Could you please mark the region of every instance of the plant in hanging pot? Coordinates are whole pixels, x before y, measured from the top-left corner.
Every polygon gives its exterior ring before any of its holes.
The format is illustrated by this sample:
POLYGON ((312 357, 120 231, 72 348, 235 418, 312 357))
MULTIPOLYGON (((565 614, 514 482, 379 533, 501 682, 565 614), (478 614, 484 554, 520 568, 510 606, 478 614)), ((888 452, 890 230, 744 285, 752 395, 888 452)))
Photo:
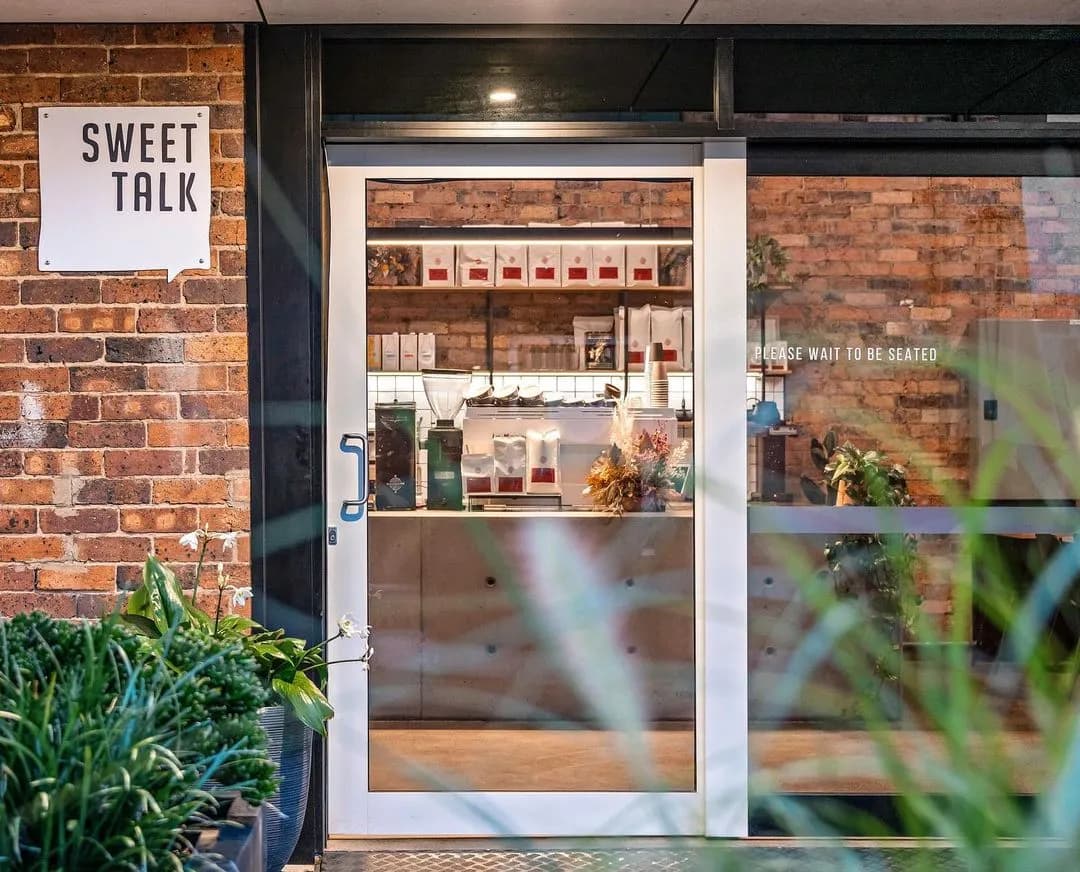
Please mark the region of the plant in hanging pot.
POLYGON ((175 626, 197 625, 215 638, 236 643, 254 660, 258 676, 274 703, 260 710, 260 722, 267 734, 269 755, 278 768, 278 790, 268 801, 278 813, 266 815, 267 870, 278 872, 289 859, 298 841, 307 802, 313 732, 325 736, 328 722, 334 712, 325 695, 327 673, 326 644, 341 638, 361 638, 365 643, 362 653, 343 662, 356 662, 366 670, 375 650, 370 644, 370 627, 359 626, 347 615, 339 621, 336 634, 310 647, 303 639, 289 637, 280 629, 271 630, 242 615, 226 613, 225 605, 242 606, 253 595, 250 587, 234 585, 219 562, 213 612, 206 612, 197 602, 200 576, 210 545, 220 541, 223 551, 236 550, 237 533, 211 533, 206 527, 181 536, 180 543, 197 555, 194 585, 189 597, 185 595, 175 574, 152 555, 144 564, 143 582, 124 602, 121 618, 138 632, 152 639, 163 638, 175 626))
POLYGON ((662 430, 634 433, 633 416, 622 401, 614 409, 611 446, 598 457, 588 473, 584 493, 590 496, 597 507, 617 515, 629 512, 664 512, 669 501, 677 497, 675 478, 677 468, 686 463, 689 451, 686 441, 673 448, 669 438, 662 430))

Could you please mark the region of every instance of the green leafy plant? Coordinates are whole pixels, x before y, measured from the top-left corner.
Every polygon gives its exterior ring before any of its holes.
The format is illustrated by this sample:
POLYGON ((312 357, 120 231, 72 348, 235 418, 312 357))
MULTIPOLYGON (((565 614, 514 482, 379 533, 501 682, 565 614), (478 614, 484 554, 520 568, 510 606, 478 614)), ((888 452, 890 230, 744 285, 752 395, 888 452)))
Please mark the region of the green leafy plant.
MULTIPOLYGON (((875 673, 880 681, 893 681, 897 679, 902 638, 911 627, 918 600, 913 591, 917 539, 909 534, 845 534, 825 547, 824 553, 838 596, 863 601, 885 638, 893 641, 888 650, 875 656, 875 673)), ((884 454, 875 450, 861 450, 849 442, 839 444, 835 432, 830 430, 821 440, 811 439, 811 460, 824 476, 820 484, 804 474, 801 480, 803 492, 811 502, 820 505, 852 505, 876 507, 887 509, 914 505, 907 486, 906 469, 890 462, 884 454)))
MULTIPOLYGON (((370 638, 370 628, 358 627, 347 614, 339 621, 337 634, 311 647, 304 640, 287 636, 281 629, 269 630, 248 617, 223 613, 227 596, 234 606, 242 606, 251 595, 251 588, 233 585, 222 564, 218 565, 215 608, 212 616, 197 604, 198 585, 209 544, 220 540, 227 551, 236 547, 236 533, 213 533, 201 528, 181 537, 181 544, 197 553, 195 583, 190 597, 186 596, 174 572, 151 555, 144 564, 143 583, 125 602, 121 618, 142 634, 152 639, 161 638, 177 625, 199 627, 214 638, 240 646, 254 661, 255 673, 273 699, 291 709, 299 720, 318 733, 325 735, 327 722, 334 714, 324 692, 328 664, 324 653, 326 644, 339 638, 370 638)), ((375 649, 368 644, 362 655, 345 662, 356 662, 366 669, 375 649)))
MULTIPOLYGON (((269 764, 264 747, 244 730, 228 741, 210 719, 221 715, 224 707, 213 699, 232 700, 228 705, 239 716, 262 698, 257 683, 247 697, 214 684, 221 665, 241 685, 246 665, 234 646, 211 644, 189 648, 183 673, 111 617, 99 623, 69 623, 30 613, 0 624, 0 867, 39 872, 117 869, 180 869, 193 850, 184 833, 217 806, 207 784, 212 777, 228 790, 258 789, 258 769, 269 764)), ((184 633, 174 632, 167 641, 170 648, 184 633)))
POLYGON ((787 271, 789 256, 781 244, 772 236, 760 234, 748 239, 746 251, 746 265, 747 300, 749 313, 755 316, 762 316, 770 301, 770 286, 788 284, 790 280, 787 271))

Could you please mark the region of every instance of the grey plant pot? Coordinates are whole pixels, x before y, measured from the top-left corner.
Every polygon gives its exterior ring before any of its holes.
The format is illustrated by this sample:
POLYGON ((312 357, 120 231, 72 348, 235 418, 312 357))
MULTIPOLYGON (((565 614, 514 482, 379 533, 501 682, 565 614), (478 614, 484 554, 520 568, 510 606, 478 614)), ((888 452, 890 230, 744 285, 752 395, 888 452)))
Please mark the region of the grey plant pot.
POLYGON ((289 860, 297 844, 305 816, 311 768, 312 730, 296 718, 290 709, 280 706, 272 706, 259 710, 260 722, 267 734, 269 756, 278 768, 279 788, 268 800, 274 809, 267 808, 264 817, 267 872, 279 872, 289 860))

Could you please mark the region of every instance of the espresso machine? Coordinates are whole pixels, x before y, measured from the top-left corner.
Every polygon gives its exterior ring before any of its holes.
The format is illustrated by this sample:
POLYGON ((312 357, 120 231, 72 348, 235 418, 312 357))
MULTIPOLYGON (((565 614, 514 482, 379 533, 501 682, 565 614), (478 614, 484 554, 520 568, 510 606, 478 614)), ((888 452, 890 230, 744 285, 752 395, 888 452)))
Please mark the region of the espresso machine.
POLYGON ((426 396, 436 420, 435 424, 429 428, 426 444, 427 452, 427 505, 428 509, 464 510, 461 465, 463 446, 463 431, 455 425, 455 419, 462 407, 472 376, 467 370, 425 369, 422 373, 422 381, 426 396))

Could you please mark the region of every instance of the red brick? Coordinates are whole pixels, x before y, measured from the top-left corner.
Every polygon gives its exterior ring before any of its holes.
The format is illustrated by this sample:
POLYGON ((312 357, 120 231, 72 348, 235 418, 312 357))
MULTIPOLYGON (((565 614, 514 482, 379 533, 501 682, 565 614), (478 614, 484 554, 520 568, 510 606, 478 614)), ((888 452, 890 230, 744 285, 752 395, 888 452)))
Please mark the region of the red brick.
POLYGON ((56 313, 53 309, 38 307, 17 307, 13 308, 0 308, 0 333, 20 334, 35 333, 52 333, 56 328, 56 313))
POLYGON ((27 451, 23 457, 23 468, 26 475, 35 476, 94 476, 103 474, 103 456, 100 451, 74 450, 55 451, 50 449, 40 451, 27 451))
POLYGON ((248 369, 246 364, 239 366, 230 366, 228 369, 228 389, 231 391, 237 391, 246 392, 248 388, 248 369))
POLYGON ((27 50, 11 49, 0 50, 0 73, 6 74, 23 73, 27 72, 28 68, 28 54, 27 50))
MULTIPOLYGON (((58 328, 60 332, 87 333, 115 333, 134 332, 136 323, 136 312, 135 308, 99 307, 60 309, 58 316, 58 328)), ((3 327, 2 314, 0 314, 0 327, 3 327)))
POLYGON ((58 44, 85 45, 126 45, 134 43, 134 26, 130 24, 58 24, 53 29, 54 36, 53 40, 42 40, 42 42, 53 41, 58 44))
POLYGON ((183 282, 183 294, 185 302, 196 304, 234 304, 245 303, 247 294, 246 280, 242 278, 189 278, 183 282))
POLYGON ((105 456, 105 477, 121 477, 177 475, 183 471, 183 453, 177 450, 142 449, 131 451, 106 451, 105 456))
POLYGON ((225 502, 228 497, 227 482, 221 478, 203 478, 199 479, 171 479, 155 481, 153 485, 153 502, 158 503, 185 504, 216 504, 225 502))
POLYGON ((98 279, 77 279, 54 277, 24 279, 21 284, 21 302, 26 305, 51 304, 95 303, 100 301, 101 295, 100 283, 98 279))
POLYGON ((135 44, 190 45, 205 45, 212 44, 215 40, 215 27, 211 24, 203 24, 170 23, 166 24, 140 24, 135 26, 135 44))
POLYGON ((108 51, 102 47, 54 48, 33 48, 29 50, 29 68, 31 73, 65 73, 63 74, 106 72, 108 63, 108 51))
POLYGON ((217 310, 217 316, 216 329, 220 332, 231 332, 246 333, 247 327, 246 307, 224 307, 217 310))
POLYGON ((73 447, 144 447, 147 443, 146 425, 142 421, 130 423, 72 423, 68 425, 68 442, 73 447))
POLYGON ((185 360, 198 362, 243 361, 247 359, 247 347, 246 336, 214 336, 188 338, 185 343, 185 360))
POLYGON ((150 503, 151 483, 146 479, 117 479, 95 478, 76 482, 72 497, 75 504, 90 505, 125 505, 150 503))
POLYGON ((32 420, 0 424, 0 444, 15 448, 64 448, 67 444, 67 424, 63 422, 47 422, 39 420, 32 420))
POLYGON ((0 505, 24 505, 49 504, 53 501, 54 483, 48 480, 34 479, 17 479, 5 478, 0 480, 0 505))
POLYGON ((18 475, 22 472, 22 454, 18 451, 6 450, 8 451, 0 451, 0 477, 10 477, 18 475))
POLYGON ((69 564, 67 565, 43 567, 38 570, 37 585, 40 590, 87 590, 110 591, 115 589, 116 570, 114 566, 96 564, 69 564))
POLYGON ((142 508, 122 509, 120 513, 120 527, 125 532, 183 533, 194 529, 198 523, 198 514, 195 508, 171 507, 169 508, 142 508))
POLYGON ((24 535, 6 536, 2 539, 3 548, 0 559, 12 562, 28 562, 46 560, 57 560, 63 558, 65 554, 65 541, 63 537, 57 536, 24 535))
POLYGON ((35 572, 32 567, 14 564, 0 565, 0 591, 20 591, 33 589, 35 578, 35 572))
POLYGON ((199 512, 199 526, 209 525, 209 530, 218 532, 235 531, 246 531, 251 523, 247 509, 233 507, 200 507, 199 512))
POLYGON ((191 365, 187 366, 146 366, 147 386, 150 390, 168 391, 224 391, 228 386, 227 372, 224 366, 212 365, 191 365))
POLYGON ((140 99, 139 77, 135 76, 105 75, 95 76, 87 75, 62 78, 60 82, 60 101, 67 103, 129 103, 140 99))
POLYGON ((106 361, 124 363, 131 362, 154 363, 181 363, 184 358, 184 345, 181 337, 110 337, 105 341, 106 361))
POLYGON ((153 447, 191 447, 222 446, 226 444, 226 424, 221 421, 157 421, 147 423, 147 443, 153 447))
POLYGON ((202 48, 194 48, 189 50, 189 64, 192 72, 222 73, 227 72, 242 72, 244 68, 243 46, 237 45, 233 46, 202 48))
MULTIPOLYGON (((0 78, 0 102, 13 103, 26 103, 35 104, 56 102, 60 97, 61 91, 61 79, 57 77, 33 76, 6 76, 0 78)), ((0 145, 0 157, 6 156, 2 145, 0 145)), ((36 145, 33 154, 27 157, 36 156, 36 145)))
POLYGON ((194 393, 181 395, 180 404, 181 417, 187 419, 230 419, 247 417, 247 398, 246 394, 235 392, 228 393, 194 393))
POLYGON ((29 592, 14 592, 10 593, 0 591, 0 615, 12 615, 34 611, 41 611, 53 617, 60 618, 72 618, 76 617, 75 597, 68 594, 29 592))
MULTIPOLYGON (((231 245, 240 246, 246 243, 245 223, 243 219, 228 217, 211 217, 211 242, 215 245, 231 245)), ((242 302, 244 298, 225 300, 222 302, 242 302)))
POLYGON ((101 416, 103 420, 124 420, 169 419, 177 417, 177 397, 166 394, 133 394, 131 395, 110 395, 102 397, 102 405, 101 416))
POLYGON ((151 548, 150 538, 128 535, 116 536, 78 536, 74 538, 76 560, 99 563, 116 563, 144 561, 151 548))
POLYGON ((17 509, 0 506, 0 534, 34 533, 37 529, 37 512, 33 509, 17 509))
POLYGON ((193 308, 179 307, 177 308, 160 308, 144 309, 140 311, 137 324, 137 331, 147 333, 196 333, 213 331, 215 324, 214 310, 207 308, 193 308))
POLYGON ((202 449, 199 453, 199 472, 205 475, 222 475, 230 472, 247 470, 249 454, 247 448, 225 448, 223 449, 202 449))
POLYGON ((121 391, 137 391, 147 388, 146 368, 142 366, 121 366, 103 365, 101 366, 72 367, 70 373, 72 391, 101 393, 121 391))
POLYGON ((19 281, 11 279, 0 279, 0 306, 13 306, 19 304, 19 281))
POLYGON ((103 340, 86 337, 78 338, 49 338, 29 339, 25 340, 25 352, 27 360, 33 362, 87 362, 101 359, 104 352, 103 340))
POLYGON ((180 288, 178 284, 168 282, 164 279, 133 278, 106 278, 102 284, 101 291, 102 303, 176 303, 180 301, 180 288))
POLYGON ((8 366, 0 367, 0 391, 6 391, 33 394, 43 392, 59 392, 68 390, 69 384, 68 369, 62 366, 35 365, 37 366, 8 366))
POLYGON ((218 80, 216 76, 195 76, 191 75, 175 76, 164 75, 143 77, 139 90, 139 98, 142 102, 159 103, 194 103, 217 102, 219 98, 218 80))
POLYGON ((18 339, 10 339, 0 338, 0 363, 22 363, 24 360, 24 346, 22 340, 18 339))
POLYGON ((187 50, 179 47, 134 47, 132 48, 113 48, 109 54, 109 65, 110 71, 117 74, 128 73, 153 73, 182 72, 187 70, 188 64, 187 50))
POLYGON ((42 418, 46 420, 93 420, 99 417, 100 409, 100 399, 96 396, 73 394, 41 394, 34 398, 36 404, 40 406, 42 418))
POLYGON ((230 446, 248 446, 249 442, 249 430, 247 421, 228 421, 227 441, 230 446))
POLYGON ((69 509, 43 509, 39 516, 40 530, 45 533, 106 533, 115 532, 118 528, 118 511, 114 508, 73 508, 69 509))

